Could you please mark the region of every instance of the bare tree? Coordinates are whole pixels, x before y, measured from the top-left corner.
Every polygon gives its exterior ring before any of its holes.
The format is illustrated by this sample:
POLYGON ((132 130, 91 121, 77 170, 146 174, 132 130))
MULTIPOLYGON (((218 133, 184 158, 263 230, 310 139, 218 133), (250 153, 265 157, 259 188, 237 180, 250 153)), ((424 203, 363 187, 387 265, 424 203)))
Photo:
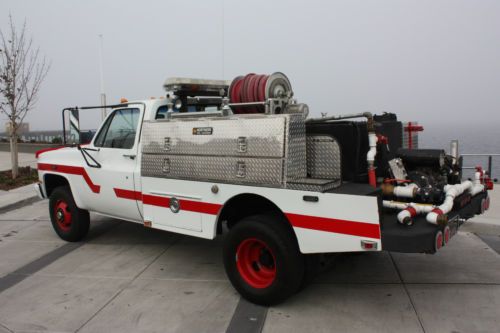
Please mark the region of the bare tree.
POLYGON ((10 141, 12 172, 12 178, 17 178, 18 174, 18 132, 21 124, 28 113, 36 104, 41 85, 49 70, 50 66, 45 57, 40 56, 40 52, 39 48, 33 46, 33 39, 26 35, 26 22, 25 20, 20 31, 16 29, 11 15, 9 15, 9 30, 7 34, 0 30, 0 112, 4 113, 8 116, 10 129, 10 141))

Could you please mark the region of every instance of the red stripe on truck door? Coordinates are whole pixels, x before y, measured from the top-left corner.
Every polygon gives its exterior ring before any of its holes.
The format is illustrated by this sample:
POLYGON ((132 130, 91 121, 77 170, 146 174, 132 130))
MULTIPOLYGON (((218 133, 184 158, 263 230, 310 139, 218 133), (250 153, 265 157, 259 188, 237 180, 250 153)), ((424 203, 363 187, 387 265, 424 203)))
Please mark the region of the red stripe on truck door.
POLYGON ((72 166, 53 164, 42 163, 38 163, 38 170, 49 171, 67 174, 78 175, 82 176, 92 192, 96 193, 100 193, 100 186, 93 183, 86 171, 85 168, 77 166, 72 166))
POLYGON ((143 204, 156 206, 168 208, 170 207, 170 198, 166 197, 157 196, 145 194, 142 194, 142 196, 143 204))
POLYGON ((183 200, 179 200, 180 202, 180 209, 189 211, 213 215, 217 215, 222 206, 223 205, 204 202, 187 200, 181 199, 183 200))
MULTIPOLYGON (((180 207, 181 210, 201 213, 213 215, 217 215, 222 205, 218 204, 183 199, 179 199, 180 207)), ((170 198, 168 197, 158 196, 146 194, 142 194, 143 204, 169 208, 170 206, 170 198)))

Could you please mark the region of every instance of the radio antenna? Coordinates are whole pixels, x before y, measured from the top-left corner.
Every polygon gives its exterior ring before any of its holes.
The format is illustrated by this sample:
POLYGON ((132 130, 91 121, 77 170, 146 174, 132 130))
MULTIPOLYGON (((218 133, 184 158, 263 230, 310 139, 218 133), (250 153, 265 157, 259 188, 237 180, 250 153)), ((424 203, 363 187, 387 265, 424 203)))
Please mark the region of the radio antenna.
MULTIPOLYGON (((106 104, 106 97, 104 85, 104 81, 103 62, 103 35, 99 34, 100 43, 99 48, 99 54, 100 74, 100 83, 101 93, 100 97, 101 101, 101 106, 105 106, 106 104)), ((103 121, 106 117, 106 108, 102 108, 101 111, 101 115, 103 121)))

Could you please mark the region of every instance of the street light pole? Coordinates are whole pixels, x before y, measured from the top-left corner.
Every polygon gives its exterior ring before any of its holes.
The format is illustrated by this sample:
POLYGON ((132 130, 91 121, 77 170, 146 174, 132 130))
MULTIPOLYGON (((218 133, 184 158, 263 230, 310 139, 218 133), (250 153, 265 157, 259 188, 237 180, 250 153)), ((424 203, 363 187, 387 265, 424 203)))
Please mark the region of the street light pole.
MULTIPOLYGON (((105 106, 106 104, 106 95, 104 89, 104 82, 103 61, 103 35, 99 33, 100 43, 99 51, 100 65, 100 82, 101 92, 100 96, 101 100, 101 106, 105 106)), ((103 107, 101 110, 102 121, 106 118, 106 109, 103 107)))

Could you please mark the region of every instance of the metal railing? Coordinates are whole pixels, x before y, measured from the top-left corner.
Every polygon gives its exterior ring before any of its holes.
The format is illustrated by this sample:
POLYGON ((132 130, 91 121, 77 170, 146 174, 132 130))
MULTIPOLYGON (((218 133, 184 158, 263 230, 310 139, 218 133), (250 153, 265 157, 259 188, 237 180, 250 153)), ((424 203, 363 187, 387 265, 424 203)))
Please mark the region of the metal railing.
MULTIPOLYGON (((493 157, 500 157, 500 153, 462 153, 461 155, 460 153, 460 158, 467 157, 487 157, 487 166, 486 171, 490 177, 494 177, 492 176, 493 168, 493 157)), ((462 166, 462 169, 474 169, 477 167, 473 166, 462 166)))
MULTIPOLYGON (((500 153, 459 153, 459 144, 458 140, 452 140, 450 143, 450 154, 458 163, 461 166, 462 170, 472 170, 476 169, 476 166, 463 166, 464 157, 469 157, 476 158, 487 157, 487 166, 486 170, 485 170, 490 178, 493 178, 493 157, 500 157, 500 153)), ((493 180, 496 181, 496 179, 493 180)))

